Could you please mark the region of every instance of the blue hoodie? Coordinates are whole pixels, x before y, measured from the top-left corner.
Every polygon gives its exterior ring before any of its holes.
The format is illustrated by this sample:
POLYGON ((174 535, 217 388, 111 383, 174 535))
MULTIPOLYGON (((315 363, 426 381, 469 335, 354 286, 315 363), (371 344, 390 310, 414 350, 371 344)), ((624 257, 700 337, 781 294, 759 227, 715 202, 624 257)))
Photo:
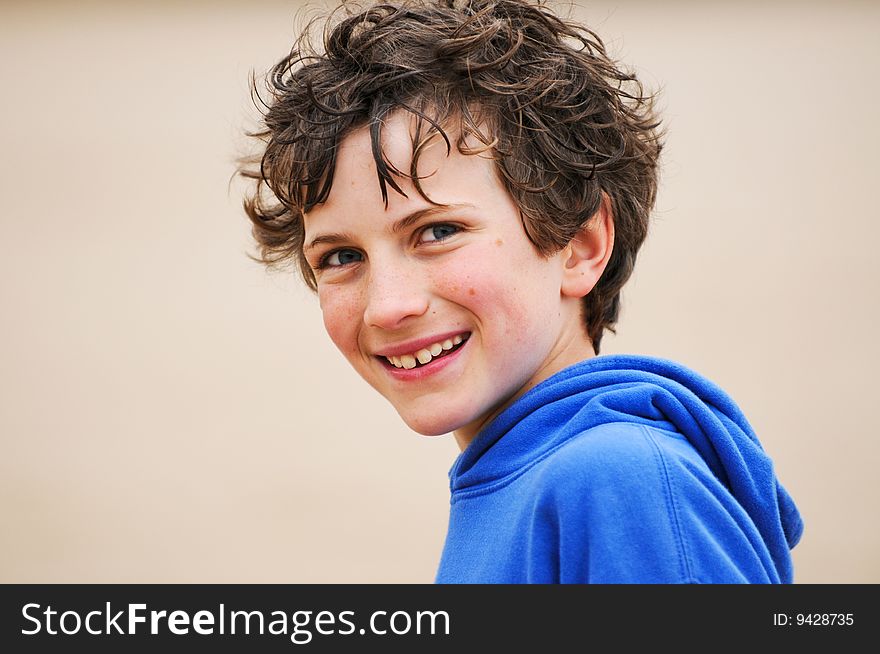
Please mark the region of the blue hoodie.
POLYGON ((793 576, 790 550, 799 540, 803 524, 792 499, 776 479, 771 462, 739 408, 718 386, 683 366, 663 359, 624 355, 591 358, 563 370, 531 389, 493 420, 458 457, 450 472, 451 506, 448 533, 436 579, 440 583, 792 583, 793 576))

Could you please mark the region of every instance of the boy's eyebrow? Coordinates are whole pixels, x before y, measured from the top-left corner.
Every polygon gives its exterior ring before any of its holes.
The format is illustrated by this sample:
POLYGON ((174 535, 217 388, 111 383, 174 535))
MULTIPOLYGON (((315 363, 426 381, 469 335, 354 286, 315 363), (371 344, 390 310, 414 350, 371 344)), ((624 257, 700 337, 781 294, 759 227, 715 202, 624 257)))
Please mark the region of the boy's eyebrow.
POLYGON ((450 212, 464 208, 473 208, 473 205, 465 203, 451 204, 438 205, 415 211, 395 222, 391 227, 391 231, 396 234, 405 230, 426 216, 450 212))
MULTIPOLYGON (((405 230, 426 216, 445 213, 464 208, 473 208, 473 205, 466 203, 460 203, 458 204, 449 204, 429 207, 415 211, 400 219, 391 226, 391 232, 397 234, 405 230)), ((349 236, 343 233, 334 232, 325 234, 318 235, 302 248, 304 252, 308 251, 322 244, 333 244, 350 240, 349 236)))

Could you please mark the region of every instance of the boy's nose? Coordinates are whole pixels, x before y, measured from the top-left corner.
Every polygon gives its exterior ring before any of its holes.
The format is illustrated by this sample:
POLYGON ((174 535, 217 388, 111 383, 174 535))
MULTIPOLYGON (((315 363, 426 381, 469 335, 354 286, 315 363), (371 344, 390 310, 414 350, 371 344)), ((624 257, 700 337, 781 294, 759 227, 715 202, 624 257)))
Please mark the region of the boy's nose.
POLYGON ((428 295, 418 279, 406 274, 402 271, 390 272, 376 271, 375 266, 370 275, 364 314, 364 321, 366 325, 388 330, 398 328, 408 318, 423 315, 428 309, 428 295))

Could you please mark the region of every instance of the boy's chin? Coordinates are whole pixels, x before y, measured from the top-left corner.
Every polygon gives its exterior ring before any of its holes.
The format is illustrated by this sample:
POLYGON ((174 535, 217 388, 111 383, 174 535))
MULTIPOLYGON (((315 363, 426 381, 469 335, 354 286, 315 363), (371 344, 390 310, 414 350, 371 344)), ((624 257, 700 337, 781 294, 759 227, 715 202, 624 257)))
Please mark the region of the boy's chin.
POLYGON ((398 410, 399 415, 410 429, 423 436, 437 436, 447 434, 453 432, 461 426, 461 422, 457 421, 451 420, 449 415, 438 415, 434 416, 418 415, 409 415, 402 411, 398 410))

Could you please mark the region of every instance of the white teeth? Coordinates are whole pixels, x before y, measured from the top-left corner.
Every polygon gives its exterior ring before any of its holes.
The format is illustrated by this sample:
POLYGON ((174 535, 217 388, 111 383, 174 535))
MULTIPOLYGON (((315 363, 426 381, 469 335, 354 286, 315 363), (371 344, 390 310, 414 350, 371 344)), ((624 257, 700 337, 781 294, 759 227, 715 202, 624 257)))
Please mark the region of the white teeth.
POLYGON ((399 356, 386 356, 386 359, 393 365, 398 368, 411 369, 415 367, 417 361, 423 365, 429 363, 433 358, 438 356, 444 351, 448 351, 465 340, 462 335, 457 335, 451 339, 447 339, 441 342, 435 343, 412 354, 407 354, 399 356))

